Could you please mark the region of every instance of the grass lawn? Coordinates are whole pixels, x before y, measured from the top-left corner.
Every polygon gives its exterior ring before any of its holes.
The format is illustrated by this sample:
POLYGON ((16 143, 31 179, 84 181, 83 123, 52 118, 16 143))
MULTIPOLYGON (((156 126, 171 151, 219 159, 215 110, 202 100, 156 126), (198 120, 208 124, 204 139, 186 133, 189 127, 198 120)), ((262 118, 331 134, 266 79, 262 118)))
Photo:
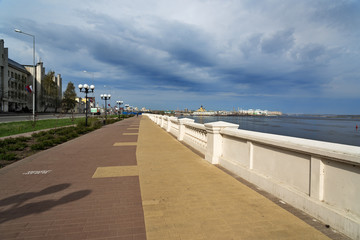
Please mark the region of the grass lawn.
POLYGON ((8 123, 0 123, 0 137, 10 136, 12 135, 29 132, 45 129, 61 127, 76 124, 84 118, 78 118, 74 119, 68 118, 64 118, 66 119, 55 119, 41 120, 37 120, 35 123, 35 127, 33 121, 10 122, 8 123))

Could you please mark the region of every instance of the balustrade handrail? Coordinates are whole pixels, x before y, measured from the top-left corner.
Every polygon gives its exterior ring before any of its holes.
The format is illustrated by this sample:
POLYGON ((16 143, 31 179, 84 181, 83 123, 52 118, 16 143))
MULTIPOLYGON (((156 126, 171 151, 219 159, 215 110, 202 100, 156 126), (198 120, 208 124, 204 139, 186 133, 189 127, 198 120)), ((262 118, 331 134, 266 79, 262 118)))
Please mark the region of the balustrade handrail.
POLYGON ((304 153, 309 153, 313 155, 322 156, 333 159, 337 161, 344 162, 355 165, 360 165, 360 147, 334 143, 313 140, 280 135, 265 133, 236 129, 228 129, 224 128, 226 129, 221 130, 221 134, 229 135, 236 138, 239 138, 256 142, 266 145, 274 146, 279 148, 288 149, 304 153))
POLYGON ((169 120, 172 122, 178 124, 178 119, 177 118, 173 118, 169 120))
POLYGON ((195 123, 186 123, 183 125, 188 126, 189 126, 193 128, 202 130, 206 131, 206 129, 204 125, 203 124, 195 123))

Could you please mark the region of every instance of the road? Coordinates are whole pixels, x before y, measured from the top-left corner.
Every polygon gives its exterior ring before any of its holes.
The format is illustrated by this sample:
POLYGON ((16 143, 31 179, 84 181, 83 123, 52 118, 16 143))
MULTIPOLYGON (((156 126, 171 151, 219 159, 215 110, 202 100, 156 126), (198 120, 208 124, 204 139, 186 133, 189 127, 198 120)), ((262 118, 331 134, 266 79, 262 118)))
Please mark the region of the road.
MULTIPOLYGON (((27 121, 32 120, 32 114, 30 113, 1 113, 0 116, 0 123, 11 122, 23 121, 27 121)), ((62 118, 70 118, 71 116, 71 114, 64 114, 44 113, 38 113, 37 116, 37 120, 51 119, 62 118)), ((81 117, 85 117, 85 114, 74 114, 74 117, 77 118, 81 117)))

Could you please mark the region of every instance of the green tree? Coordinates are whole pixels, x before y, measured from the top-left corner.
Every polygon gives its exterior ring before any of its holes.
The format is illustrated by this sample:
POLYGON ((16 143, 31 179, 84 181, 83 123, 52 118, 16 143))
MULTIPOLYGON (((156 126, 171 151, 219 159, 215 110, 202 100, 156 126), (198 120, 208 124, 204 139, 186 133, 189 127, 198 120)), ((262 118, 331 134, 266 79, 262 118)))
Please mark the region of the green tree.
POLYGON ((63 94, 62 107, 64 112, 65 110, 66 114, 69 110, 75 109, 74 108, 76 105, 76 98, 77 96, 75 91, 75 87, 73 83, 71 82, 69 82, 65 91, 63 94))
POLYGON ((56 111, 60 104, 60 102, 58 94, 58 87, 55 81, 54 82, 55 72, 50 70, 44 77, 42 81, 41 88, 41 103, 43 107, 44 105, 44 111, 45 113, 48 107, 52 107, 54 108, 56 113, 56 111))

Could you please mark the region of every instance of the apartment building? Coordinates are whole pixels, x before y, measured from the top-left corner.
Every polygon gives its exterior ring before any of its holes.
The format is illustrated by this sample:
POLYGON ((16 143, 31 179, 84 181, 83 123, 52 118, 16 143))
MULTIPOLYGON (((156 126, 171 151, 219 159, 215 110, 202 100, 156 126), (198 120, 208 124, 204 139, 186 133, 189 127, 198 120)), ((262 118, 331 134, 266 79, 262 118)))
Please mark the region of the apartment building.
POLYGON ((5 48, 3 39, 0 39, 0 112, 11 112, 24 111, 22 112, 32 111, 33 107, 33 94, 36 94, 36 106, 35 108, 36 112, 42 112, 46 111, 49 112, 60 111, 60 102, 62 98, 62 79, 60 74, 54 75, 52 81, 56 84, 52 85, 56 88, 56 96, 47 94, 50 91, 45 91, 43 82, 46 75, 42 61, 36 64, 36 71, 35 70, 33 65, 23 65, 13 60, 8 58, 8 48, 5 48), (36 84, 33 87, 33 78, 36 72, 36 84))

